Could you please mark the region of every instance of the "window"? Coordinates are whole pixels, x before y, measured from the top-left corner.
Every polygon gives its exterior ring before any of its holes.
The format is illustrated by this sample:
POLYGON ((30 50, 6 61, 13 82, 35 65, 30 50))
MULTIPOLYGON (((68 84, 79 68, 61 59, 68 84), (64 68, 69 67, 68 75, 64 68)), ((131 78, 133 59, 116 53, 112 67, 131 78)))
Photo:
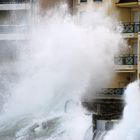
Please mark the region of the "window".
POLYGON ((102 2, 104 0, 92 0, 95 2, 102 2))
POLYGON ((87 0, 80 0, 81 4, 83 2, 87 2, 87 0))

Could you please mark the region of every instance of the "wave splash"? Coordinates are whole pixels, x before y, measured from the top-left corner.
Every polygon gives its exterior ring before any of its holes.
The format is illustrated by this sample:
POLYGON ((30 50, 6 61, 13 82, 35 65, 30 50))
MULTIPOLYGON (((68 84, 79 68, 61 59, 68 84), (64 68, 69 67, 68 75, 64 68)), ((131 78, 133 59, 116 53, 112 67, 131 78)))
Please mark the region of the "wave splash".
POLYGON ((114 64, 113 59, 116 51, 122 42, 122 38, 119 32, 114 31, 112 19, 107 16, 102 10, 90 12, 83 16, 81 22, 74 21, 75 18, 65 11, 63 6, 59 9, 54 9, 49 11, 44 18, 37 15, 32 16, 33 24, 29 36, 30 40, 25 43, 18 43, 20 56, 16 68, 19 75, 18 81, 15 85, 11 87, 10 95, 5 101, 2 113, 0 115, 0 139, 3 140, 76 140, 92 139, 92 136, 84 136, 91 125, 91 116, 85 115, 84 110, 81 105, 81 98, 86 95, 87 97, 87 91, 92 91, 92 94, 103 85, 107 84, 113 74, 113 68, 114 64), (67 101, 72 101, 72 102, 66 105, 67 101))

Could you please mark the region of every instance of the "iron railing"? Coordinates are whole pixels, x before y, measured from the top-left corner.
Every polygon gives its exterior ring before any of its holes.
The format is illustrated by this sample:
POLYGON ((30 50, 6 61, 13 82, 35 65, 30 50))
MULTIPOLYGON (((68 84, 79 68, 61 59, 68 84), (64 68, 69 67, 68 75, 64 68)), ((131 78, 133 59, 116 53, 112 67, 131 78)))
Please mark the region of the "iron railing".
POLYGON ((125 33, 136 33, 140 32, 140 22, 124 22, 121 24, 122 28, 122 32, 125 33))
POLYGON ((122 96, 124 92, 124 88, 102 88, 99 92, 95 93, 99 95, 114 96, 122 96))
POLYGON ((139 0, 119 0, 118 4, 119 3, 124 3, 135 2, 139 2, 139 0))
POLYGON ((114 59, 114 63, 117 65, 137 65, 137 55, 119 55, 121 56, 116 56, 114 59))
POLYGON ((5 4, 18 3, 27 3, 31 1, 29 0, 0 0, 0 4, 5 4))
POLYGON ((0 25, 0 34, 11 33, 18 33, 16 32, 20 33, 21 32, 22 33, 28 31, 29 28, 28 25, 0 25))

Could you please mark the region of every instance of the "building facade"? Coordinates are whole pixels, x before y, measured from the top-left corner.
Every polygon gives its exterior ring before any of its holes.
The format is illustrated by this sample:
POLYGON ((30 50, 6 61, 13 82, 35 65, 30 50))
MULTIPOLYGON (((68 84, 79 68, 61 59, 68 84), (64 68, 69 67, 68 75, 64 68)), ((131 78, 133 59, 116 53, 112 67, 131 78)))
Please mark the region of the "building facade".
MULTIPOLYGON (((19 43, 20 45, 22 41, 24 43, 28 40, 27 31, 29 27, 29 22, 28 24, 30 13, 31 5, 31 1, 29 0, 0 0, 0 76, 2 80, 0 82, 0 94, 8 93, 10 92, 8 84, 13 83, 15 82, 18 77, 17 74, 15 64, 18 58, 19 52, 18 54, 19 43), (13 82, 8 82, 11 81, 13 82)), ((1 104, 3 101, 3 95, 0 95, 1 97, 1 104)), ((2 107, 2 103, 0 106, 1 107, 2 107)))

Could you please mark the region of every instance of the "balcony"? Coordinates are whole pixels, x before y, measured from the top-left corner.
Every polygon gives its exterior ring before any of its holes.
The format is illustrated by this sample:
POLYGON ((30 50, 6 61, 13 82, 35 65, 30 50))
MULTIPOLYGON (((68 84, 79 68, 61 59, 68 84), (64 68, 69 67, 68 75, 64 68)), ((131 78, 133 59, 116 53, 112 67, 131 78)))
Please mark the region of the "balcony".
POLYGON ((140 0, 119 0, 119 2, 115 4, 119 7, 130 7, 128 8, 139 7, 140 5, 140 0))
POLYGON ((2 33, 6 33, 19 32, 23 33, 24 32, 28 31, 29 28, 28 25, 0 25, 0 35, 2 33))
POLYGON ((92 114, 97 115, 99 120, 104 120, 108 119, 106 120, 116 119, 120 118, 121 114, 123 110, 124 106, 123 96, 125 88, 103 88, 99 91, 95 93, 94 98, 90 99, 84 99, 82 103, 82 104, 86 109, 87 110, 91 113, 92 111, 92 114))
POLYGON ((0 10, 27 10, 31 8, 30 1, 31 0, 0 0, 0 10))
POLYGON ((138 34, 140 31, 140 22, 122 22, 119 27, 121 27, 117 29, 116 27, 116 30, 120 30, 123 34, 122 34, 124 38, 138 38, 138 34))
POLYGON ((115 70, 118 72, 136 72, 137 68, 137 55, 121 55, 114 58, 115 67, 115 70))
POLYGON ((106 99, 115 98, 113 99, 117 98, 121 98, 124 92, 124 88, 102 88, 98 93, 97 91, 95 98, 100 98, 98 99, 103 98, 108 98, 106 99))
POLYGON ((0 4, 5 4, 18 3, 27 3, 31 1, 29 0, 0 0, 0 4))
POLYGON ((137 65, 137 55, 122 55, 115 57, 114 61, 115 59, 115 64, 118 65, 137 65))
POLYGON ((30 28, 26 25, 0 25, 0 40, 27 40, 27 32, 29 29, 30 28))
POLYGON ((138 22, 139 23, 134 22, 128 23, 130 22, 123 22, 125 23, 121 24, 122 28, 122 32, 125 33, 136 33, 140 32, 140 23, 138 22))

